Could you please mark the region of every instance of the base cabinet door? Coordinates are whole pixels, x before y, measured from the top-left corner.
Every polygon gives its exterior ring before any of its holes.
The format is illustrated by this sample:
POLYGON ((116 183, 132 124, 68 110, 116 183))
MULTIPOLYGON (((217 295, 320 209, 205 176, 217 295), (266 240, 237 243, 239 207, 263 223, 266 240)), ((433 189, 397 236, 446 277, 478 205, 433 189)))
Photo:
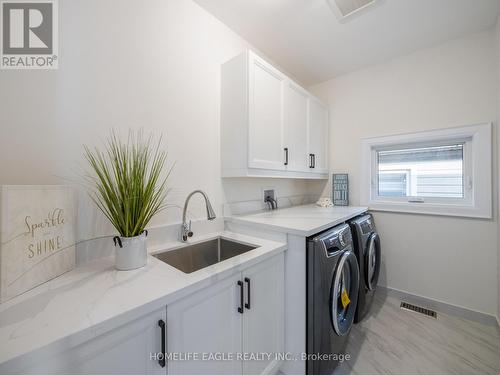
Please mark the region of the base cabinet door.
POLYGON ((277 373, 281 364, 280 358, 275 355, 284 351, 284 254, 280 254, 252 266, 234 276, 223 280, 196 293, 167 306, 167 331, 168 375, 271 375, 277 373), (269 353, 269 357, 252 357, 258 353, 269 353), (187 354, 198 358, 187 358, 187 354), (174 357, 182 354, 184 358, 174 357))
POLYGON ((170 356, 194 354, 198 356, 197 360, 186 358, 170 358, 168 362, 168 375, 232 375, 241 374, 242 361, 228 361, 202 356, 220 353, 241 353, 241 324, 242 314, 237 310, 240 305, 240 274, 221 281, 213 286, 204 289, 194 294, 167 306, 167 350, 170 356))
POLYGON ((242 272, 246 290, 245 309, 243 317, 243 353, 267 353, 271 358, 243 361, 243 375, 275 374, 282 362, 278 355, 284 352, 284 254, 280 254, 266 261, 260 263, 242 272))
POLYGON ((136 375, 140 374, 149 375, 167 375, 166 366, 162 368, 157 359, 161 353, 162 331, 158 321, 165 321, 167 309, 163 308, 141 318, 84 343, 35 365, 15 372, 16 374, 45 375, 66 375, 70 374, 87 375, 136 375))
POLYGON ((78 365, 71 369, 71 374, 86 375, 107 375, 111 374, 130 375, 144 374, 149 375, 166 375, 166 367, 161 366, 155 355, 161 354, 162 330, 158 323, 160 321, 165 321, 165 307, 156 312, 133 323, 126 326, 121 330, 115 331, 107 337, 104 336, 89 346, 90 351, 85 350, 81 350, 77 353, 83 356, 79 358, 84 360, 78 365), (83 358, 86 354, 90 354, 87 358, 83 358))

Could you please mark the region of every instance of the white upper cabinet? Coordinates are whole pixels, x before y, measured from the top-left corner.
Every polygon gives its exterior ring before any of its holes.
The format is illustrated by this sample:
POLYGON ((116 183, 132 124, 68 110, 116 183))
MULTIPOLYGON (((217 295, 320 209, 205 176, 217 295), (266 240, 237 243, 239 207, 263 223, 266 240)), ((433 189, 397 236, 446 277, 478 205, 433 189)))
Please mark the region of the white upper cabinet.
POLYGON ((317 99, 270 64, 251 51, 247 51, 222 65, 221 94, 221 155, 222 177, 277 177, 323 179, 328 178, 327 159, 328 115, 326 109, 317 99), (326 117, 318 113, 318 108, 322 108, 326 117), (316 107, 310 108, 313 101, 316 107))
POLYGON ((308 172, 309 166, 308 150, 306 140, 308 136, 308 108, 309 94, 299 86, 290 81, 286 84, 285 99, 285 106, 286 110, 285 117, 286 121, 285 132, 285 163, 288 171, 308 172))
POLYGON ((308 152, 310 159, 310 168, 316 172, 323 173, 328 173, 328 161, 329 157, 328 150, 328 141, 329 137, 328 124, 328 109, 320 102, 314 99, 310 99, 309 106, 308 143, 308 152))
POLYGON ((281 170, 285 170, 284 155, 284 115, 283 111, 284 99, 284 89, 285 77, 278 71, 271 66, 255 56, 252 56, 249 61, 249 128, 249 167, 253 168, 257 168, 281 170))

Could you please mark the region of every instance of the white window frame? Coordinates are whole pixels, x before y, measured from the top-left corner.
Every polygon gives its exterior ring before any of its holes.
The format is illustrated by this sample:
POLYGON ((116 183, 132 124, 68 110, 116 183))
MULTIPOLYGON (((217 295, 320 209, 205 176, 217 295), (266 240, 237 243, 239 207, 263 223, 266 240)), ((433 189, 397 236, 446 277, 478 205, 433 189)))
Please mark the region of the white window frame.
POLYGON ((415 133, 362 139, 362 155, 360 199, 362 205, 368 206, 371 210, 453 216, 484 218, 492 218, 492 123, 486 123, 477 125, 428 131, 415 133), (404 148, 434 146, 446 144, 451 142, 464 143, 463 171, 464 175, 464 198, 444 198, 428 197, 417 199, 410 197, 388 197, 378 196, 378 164, 377 151, 404 148))

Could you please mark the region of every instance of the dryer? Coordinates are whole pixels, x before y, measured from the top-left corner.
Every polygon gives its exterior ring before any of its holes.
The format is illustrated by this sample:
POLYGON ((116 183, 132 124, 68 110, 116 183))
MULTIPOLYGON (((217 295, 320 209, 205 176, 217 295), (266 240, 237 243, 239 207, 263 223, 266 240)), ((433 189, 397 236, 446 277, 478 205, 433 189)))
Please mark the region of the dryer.
POLYGON ((381 253, 380 237, 376 230, 374 220, 372 214, 365 214, 353 219, 349 222, 353 238, 354 246, 354 250, 359 265, 360 273, 360 284, 358 302, 354 322, 358 323, 366 316, 370 309, 373 302, 380 271, 381 253))
POLYGON ((347 224, 342 224, 307 240, 307 359, 306 363, 308 375, 331 375, 333 370, 342 360, 344 353, 348 335, 353 324, 358 298, 360 276, 358 263, 353 250, 353 243, 350 229, 347 224))

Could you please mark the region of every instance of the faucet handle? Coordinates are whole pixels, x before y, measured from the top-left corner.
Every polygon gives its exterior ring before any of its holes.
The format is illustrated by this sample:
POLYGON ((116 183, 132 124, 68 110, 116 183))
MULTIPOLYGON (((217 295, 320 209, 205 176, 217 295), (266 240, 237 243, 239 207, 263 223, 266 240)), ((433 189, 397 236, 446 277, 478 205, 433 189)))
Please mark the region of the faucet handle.
POLYGON ((189 222, 189 224, 187 234, 188 237, 192 237, 193 235, 193 233, 191 229, 192 223, 191 219, 189 222))

